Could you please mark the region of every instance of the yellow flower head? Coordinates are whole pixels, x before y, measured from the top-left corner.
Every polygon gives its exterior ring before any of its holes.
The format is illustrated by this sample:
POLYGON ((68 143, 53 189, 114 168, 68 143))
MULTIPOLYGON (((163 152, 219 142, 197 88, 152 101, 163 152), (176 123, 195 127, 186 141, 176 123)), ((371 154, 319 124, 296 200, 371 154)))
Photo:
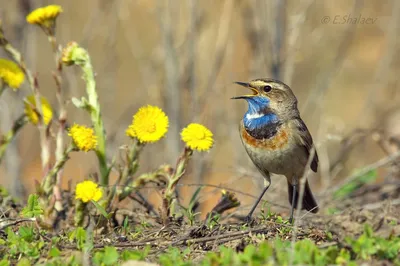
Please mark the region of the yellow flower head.
POLYGON ((74 198, 82 200, 82 202, 86 203, 92 200, 97 202, 98 201, 102 198, 103 193, 101 189, 100 188, 99 189, 97 184, 92 181, 88 180, 90 181, 85 181, 81 182, 76 185, 76 192, 75 190, 76 197, 74 198))
POLYGON ((74 64, 74 53, 79 47, 77 43, 72 41, 73 42, 69 42, 66 47, 62 50, 62 54, 61 58, 62 62, 68 66, 74 64))
POLYGON ((132 137, 130 138, 135 138, 136 136, 136 134, 133 128, 133 127, 132 123, 131 125, 129 125, 125 132, 127 136, 132 137))
POLYGON ((97 137, 94 133, 93 129, 85 126, 81 125, 74 124, 70 129, 68 135, 72 137, 74 143, 78 148, 79 150, 87 152, 91 150, 92 150, 96 149, 97 145, 97 137))
POLYGON ((126 131, 126 134, 131 137, 136 137, 140 142, 145 143, 151 143, 155 142, 159 140, 167 133, 168 129, 169 121, 166 115, 159 107, 153 106, 148 105, 140 108, 137 113, 133 116, 133 120, 131 124, 126 131))
POLYGON ((51 29, 54 26, 55 20, 58 16, 63 10, 62 10, 61 6, 57 5, 48 5, 50 6, 43 7, 36 9, 29 14, 26 18, 27 22, 31 24, 36 24, 45 28, 51 29))
MULTIPOLYGON (((29 96, 24 99, 24 103, 25 109, 24 107, 25 114, 28 118, 32 124, 37 125, 39 121, 39 117, 37 113, 36 103, 34 94, 29 96)), ((43 120, 46 126, 47 125, 48 125, 51 120, 52 120, 53 114, 52 108, 46 98, 42 97, 41 98, 41 104, 43 115, 43 120)))
POLYGON ((0 58, 0 79, 5 83, 11 88, 15 90, 19 88, 23 82, 25 77, 24 73, 22 71, 17 64, 9 60, 4 59, 0 58))
POLYGON ((182 130, 181 135, 182 140, 183 140, 190 149, 194 150, 203 151, 207 151, 212 147, 213 143, 213 135, 211 131, 203 125, 195 123, 192 123, 182 130))

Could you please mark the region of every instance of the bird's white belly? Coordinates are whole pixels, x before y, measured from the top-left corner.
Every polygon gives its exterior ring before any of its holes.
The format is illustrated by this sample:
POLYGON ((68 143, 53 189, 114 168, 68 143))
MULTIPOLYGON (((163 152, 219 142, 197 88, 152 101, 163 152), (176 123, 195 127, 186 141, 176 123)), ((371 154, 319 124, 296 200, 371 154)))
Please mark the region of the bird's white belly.
POLYGON ((292 172, 292 168, 293 156, 295 152, 291 147, 275 150, 268 150, 261 148, 256 148, 246 144, 244 144, 246 150, 255 165, 262 171, 266 170, 266 171, 277 174, 281 174, 285 175, 289 172, 292 172))

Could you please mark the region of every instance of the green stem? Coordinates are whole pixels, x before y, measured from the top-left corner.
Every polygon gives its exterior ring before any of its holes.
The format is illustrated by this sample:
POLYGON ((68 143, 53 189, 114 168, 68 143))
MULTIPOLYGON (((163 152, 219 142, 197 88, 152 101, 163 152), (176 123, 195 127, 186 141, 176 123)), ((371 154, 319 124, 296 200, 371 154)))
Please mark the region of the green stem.
MULTIPOLYGON (((67 111, 65 107, 62 90, 62 71, 61 54, 58 48, 57 40, 55 35, 49 35, 48 39, 51 45, 55 60, 56 70, 53 74, 54 79, 56 84, 56 96, 59 106, 58 129, 56 137, 56 148, 55 153, 56 161, 60 161, 63 159, 64 151, 64 134, 66 125, 67 115, 67 111)), ((59 211, 63 210, 62 201, 62 192, 61 194, 62 176, 63 172, 61 168, 55 176, 56 180, 51 182, 55 184, 53 189, 53 193, 56 201, 55 204, 55 208, 59 211)))
POLYGON ((52 169, 50 169, 45 177, 43 182, 44 182, 42 187, 47 196, 48 195, 52 192, 52 189, 55 184, 55 177, 60 170, 62 169, 69 158, 69 153, 73 151, 75 147, 73 146, 75 145, 70 145, 64 152, 62 157, 58 159, 52 169))
POLYGON ((186 147, 182 154, 178 160, 174 173, 172 174, 167 186, 165 193, 166 198, 170 201, 172 199, 172 195, 175 193, 175 189, 176 185, 184 174, 186 170, 187 165, 191 156, 193 152, 190 148, 186 147))
POLYGON ((127 161, 121 176, 121 179, 119 183, 123 185, 126 185, 128 178, 129 177, 136 173, 137 170, 139 165, 138 161, 139 157, 139 155, 144 145, 140 143, 137 139, 132 140, 134 141, 129 148, 129 150, 127 156, 127 161))
POLYGON ((14 123, 12 129, 1 139, 0 137, 0 163, 2 159, 8 146, 16 136, 19 131, 27 122, 25 115, 21 115, 14 123))
POLYGON ((88 99, 82 99, 84 100, 79 107, 86 109, 90 113, 92 122, 97 139, 98 146, 96 152, 99 163, 101 177, 100 178, 100 185, 107 187, 109 183, 109 173, 110 169, 107 165, 106 154, 106 144, 105 131, 101 115, 100 106, 96 89, 96 84, 92 66, 88 52, 84 48, 79 47, 77 43, 71 42, 67 46, 63 51, 62 59, 65 64, 69 65, 73 64, 78 65, 82 68, 83 74, 83 78, 86 83, 86 88, 88 99))
POLYGON ((84 217, 86 210, 86 206, 88 205, 80 200, 76 200, 75 210, 75 214, 74 219, 75 226, 81 226, 83 225, 84 217))
POLYGON ((29 84, 32 91, 35 96, 35 106, 39 114, 39 120, 38 127, 40 135, 41 151, 42 167, 45 173, 47 173, 49 165, 50 159, 50 149, 46 125, 44 125, 43 116, 43 112, 41 103, 40 98, 40 94, 38 88, 38 84, 37 80, 26 66, 26 64, 20 52, 9 43, 3 36, 1 40, 1 44, 3 48, 18 64, 25 74, 27 78, 29 84))
POLYGON ((101 176, 100 185, 104 186, 108 186, 109 180, 109 170, 107 165, 106 156, 106 150, 105 131, 102 118, 100 110, 100 106, 96 89, 95 76, 94 78, 93 68, 91 64, 89 56, 85 50, 86 53, 85 60, 79 62, 79 64, 82 68, 84 75, 83 77, 86 82, 86 88, 88 96, 88 101, 90 105, 90 110, 91 118, 96 136, 97 136, 98 146, 96 153, 99 163, 100 170, 101 176))
POLYGON ((2 94, 5 90, 6 88, 6 87, 2 79, 0 79, 0 98, 2 94))

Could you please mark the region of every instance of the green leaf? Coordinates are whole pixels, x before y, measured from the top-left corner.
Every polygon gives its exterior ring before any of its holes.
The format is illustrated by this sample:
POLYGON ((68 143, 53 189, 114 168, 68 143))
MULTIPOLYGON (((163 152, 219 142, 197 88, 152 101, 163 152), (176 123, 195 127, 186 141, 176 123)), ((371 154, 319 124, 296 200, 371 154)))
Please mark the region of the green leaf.
POLYGON ((334 197, 335 199, 339 199, 343 198, 357 190, 360 187, 365 184, 375 181, 377 178, 377 172, 376 170, 372 170, 372 171, 360 176, 355 179, 344 185, 340 188, 334 193, 334 197))
POLYGON ((268 242, 265 242, 261 243, 259 247, 259 251, 258 252, 263 255, 265 259, 268 259, 273 256, 273 249, 269 244, 268 242))
POLYGON ((101 265, 103 260, 104 254, 103 252, 99 251, 95 253, 93 257, 93 261, 94 265, 101 265))
POLYGON ((124 219, 123 224, 124 231, 125 230, 127 230, 129 222, 129 219, 127 215, 124 219))
POLYGON ((146 246, 143 250, 124 250, 121 255, 121 259, 124 261, 133 260, 144 260, 147 256, 151 249, 151 247, 150 246, 146 246))
POLYGON ((108 214, 104 208, 99 204, 96 201, 92 200, 91 201, 103 216, 107 219, 109 219, 111 214, 108 214))
POLYGON ((189 206, 188 209, 189 211, 193 211, 193 207, 195 206, 197 199, 198 196, 203 187, 201 186, 197 188, 195 192, 192 196, 189 202, 189 206))
POLYGON ((28 201, 27 205, 23 208, 22 213, 23 217, 34 218, 32 217, 37 217, 43 214, 43 210, 40 206, 39 204, 38 195, 34 194, 31 194, 28 199, 28 201))
POLYGON ((124 250, 121 255, 121 259, 124 261, 133 260, 142 260, 142 252, 133 250, 124 250))
POLYGON ((27 258, 21 258, 17 264, 17 266, 30 266, 31 264, 29 259, 27 258))
POLYGON ((20 237, 27 241, 27 242, 31 242, 33 240, 34 236, 34 229, 32 227, 22 226, 18 229, 20 237))
POLYGON ((108 247, 108 246, 104 248, 104 250, 103 263, 106 265, 115 265, 115 263, 117 263, 119 256, 119 255, 116 248, 114 247, 108 247))
POLYGON ((79 227, 70 233, 69 239, 72 243, 75 239, 76 241, 77 249, 82 250, 84 246, 86 238, 86 231, 81 227, 79 227))
POLYGON ((74 97, 73 96, 71 100, 74 105, 78 108, 85 109, 89 111, 91 111, 93 109, 86 98, 84 97, 83 97, 80 99, 74 97))
POLYGON ((61 252, 58 248, 54 247, 52 247, 49 252, 49 256, 53 258, 58 257, 60 256, 61 252))
POLYGON ((373 237, 373 231, 372 227, 368 224, 366 224, 368 223, 364 224, 364 234, 367 235, 365 236, 369 238, 373 237))
POLYGON ((0 261, 0 266, 9 266, 10 264, 10 263, 7 259, 3 259, 1 260, 0 261))

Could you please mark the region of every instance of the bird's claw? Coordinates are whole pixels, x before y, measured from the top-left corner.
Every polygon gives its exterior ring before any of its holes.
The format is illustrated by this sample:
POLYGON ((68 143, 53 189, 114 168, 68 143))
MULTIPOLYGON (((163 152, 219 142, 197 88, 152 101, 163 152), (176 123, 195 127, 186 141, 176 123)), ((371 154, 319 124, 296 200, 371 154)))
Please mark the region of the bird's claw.
POLYGON ((251 225, 254 221, 255 220, 251 217, 253 216, 248 215, 244 218, 244 222, 249 225, 251 225))

